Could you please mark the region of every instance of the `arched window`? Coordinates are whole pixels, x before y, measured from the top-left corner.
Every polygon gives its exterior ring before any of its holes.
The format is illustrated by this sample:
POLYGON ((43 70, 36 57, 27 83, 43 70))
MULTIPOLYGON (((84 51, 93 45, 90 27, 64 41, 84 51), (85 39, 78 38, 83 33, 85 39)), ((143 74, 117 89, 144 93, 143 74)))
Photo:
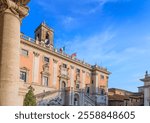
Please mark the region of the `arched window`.
POLYGON ((79 106, 79 96, 80 95, 76 94, 74 96, 74 104, 75 106, 79 106))
POLYGON ((87 93, 89 96, 90 92, 90 87, 87 87, 87 93))
POLYGON ((65 89, 66 88, 66 84, 63 80, 62 85, 62 89, 65 89))
POLYGON ((50 44, 50 40, 48 32, 46 34, 45 44, 48 45, 50 44))
POLYGON ((100 94, 103 95, 105 94, 105 90, 103 89, 102 88, 100 94))
POLYGON ((49 35, 47 31, 46 35, 46 39, 50 40, 49 39, 49 35))

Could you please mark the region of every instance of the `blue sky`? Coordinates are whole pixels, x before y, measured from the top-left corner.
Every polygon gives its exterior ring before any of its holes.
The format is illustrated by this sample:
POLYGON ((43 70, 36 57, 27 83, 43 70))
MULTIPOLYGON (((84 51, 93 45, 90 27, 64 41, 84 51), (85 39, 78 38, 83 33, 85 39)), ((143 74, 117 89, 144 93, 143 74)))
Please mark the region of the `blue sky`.
POLYGON ((59 48, 65 46, 66 46, 66 52, 69 54, 76 52, 78 58, 87 62, 91 64, 97 64, 108 68, 112 73, 109 80, 109 87, 114 87, 124 89, 131 91, 137 91, 137 87, 144 84, 138 80, 143 77, 144 77, 145 71, 148 70, 150 71, 150 6, 150 0, 31 0, 30 5, 29 3, 30 11, 29 16, 24 19, 22 25, 21 31, 30 37, 34 37, 34 30, 41 22, 45 21, 50 27, 54 29, 55 33, 55 37, 54 41, 55 47, 59 48))

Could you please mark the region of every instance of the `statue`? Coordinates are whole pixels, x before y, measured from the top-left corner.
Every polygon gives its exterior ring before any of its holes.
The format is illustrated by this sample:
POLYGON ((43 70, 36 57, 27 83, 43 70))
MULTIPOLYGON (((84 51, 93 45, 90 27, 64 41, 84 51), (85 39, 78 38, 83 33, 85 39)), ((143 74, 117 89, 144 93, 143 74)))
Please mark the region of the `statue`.
POLYGON ((145 76, 148 76, 148 72, 147 70, 145 76))

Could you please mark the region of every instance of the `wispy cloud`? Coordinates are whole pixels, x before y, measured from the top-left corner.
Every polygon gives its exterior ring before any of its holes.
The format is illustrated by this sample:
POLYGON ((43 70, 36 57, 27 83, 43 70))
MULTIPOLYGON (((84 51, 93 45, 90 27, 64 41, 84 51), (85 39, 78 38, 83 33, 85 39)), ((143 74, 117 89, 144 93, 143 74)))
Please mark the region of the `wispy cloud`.
POLYGON ((41 6, 47 11, 56 12, 62 13, 61 9, 67 9, 69 13, 73 12, 71 13, 82 14, 91 14, 96 12, 102 8, 106 3, 114 2, 118 2, 125 1, 127 2, 131 0, 77 0, 79 1, 73 0, 64 0, 62 1, 58 0, 52 1, 54 0, 48 0, 40 1, 42 0, 37 0, 37 4, 41 6))
POLYGON ((76 25, 77 21, 77 19, 71 16, 63 16, 61 17, 62 23, 63 28, 68 29, 70 29, 76 25), (73 26, 72 27, 72 25, 73 25, 73 26))
POLYGON ((84 59, 93 64, 96 62, 101 63, 98 61, 102 61, 103 60, 103 56, 107 53, 113 48, 116 46, 111 43, 111 42, 113 38, 117 35, 115 31, 113 31, 112 33, 111 28, 107 28, 104 32, 100 32, 95 34, 93 34, 87 37, 83 37, 80 35, 75 36, 74 39, 68 41, 62 42, 64 41, 59 40, 56 45, 58 46, 60 44, 65 45, 67 49, 67 50, 70 54, 74 52, 77 52, 79 58, 84 59), (88 56, 85 55, 88 53, 88 56), (89 58, 90 56, 90 60, 89 58), (62 44, 63 43, 65 44, 62 44))
POLYGON ((77 51, 77 55, 82 61, 83 59, 87 62, 93 64, 97 63, 98 64, 108 68, 112 73, 111 77, 110 78, 110 87, 120 87, 123 85, 130 85, 129 87, 123 88, 125 89, 136 90, 136 85, 139 86, 140 82, 139 80, 150 65, 150 55, 149 53, 150 51, 148 40, 145 40, 145 38, 141 39, 141 43, 136 43, 130 47, 127 47, 121 50, 117 50, 119 46, 116 44, 115 39, 119 34, 118 32, 111 28, 107 28, 104 32, 96 33, 98 34, 91 35, 85 38, 83 38, 79 35, 77 36, 73 39, 65 42, 61 45, 65 45, 67 50, 70 54, 77 51), (135 87, 133 89, 129 88, 131 87, 135 87), (122 78, 121 82, 120 78, 122 78))
POLYGON ((103 7, 108 3, 115 2, 126 1, 130 1, 128 0, 77 0, 79 1, 73 0, 62 0, 64 1, 58 0, 54 0, 56 1, 50 0, 38 0, 36 1, 38 5, 39 6, 45 10, 45 16, 48 18, 50 18, 52 14, 53 16, 64 28, 69 29, 76 27, 77 25, 81 25, 87 22, 84 19, 84 17, 87 16, 89 17, 96 13, 98 13, 98 16, 101 12, 102 14, 103 7), (83 21, 84 20, 84 23, 83 21))

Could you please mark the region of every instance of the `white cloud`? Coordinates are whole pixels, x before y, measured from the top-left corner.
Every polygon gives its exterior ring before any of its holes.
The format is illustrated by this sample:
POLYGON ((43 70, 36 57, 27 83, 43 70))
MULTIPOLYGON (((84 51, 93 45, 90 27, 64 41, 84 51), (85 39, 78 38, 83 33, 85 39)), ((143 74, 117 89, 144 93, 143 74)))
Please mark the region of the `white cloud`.
POLYGON ((67 28, 72 28, 72 25, 75 25, 76 21, 77 23, 76 19, 70 16, 64 16, 61 18, 63 27, 69 29, 67 28))

